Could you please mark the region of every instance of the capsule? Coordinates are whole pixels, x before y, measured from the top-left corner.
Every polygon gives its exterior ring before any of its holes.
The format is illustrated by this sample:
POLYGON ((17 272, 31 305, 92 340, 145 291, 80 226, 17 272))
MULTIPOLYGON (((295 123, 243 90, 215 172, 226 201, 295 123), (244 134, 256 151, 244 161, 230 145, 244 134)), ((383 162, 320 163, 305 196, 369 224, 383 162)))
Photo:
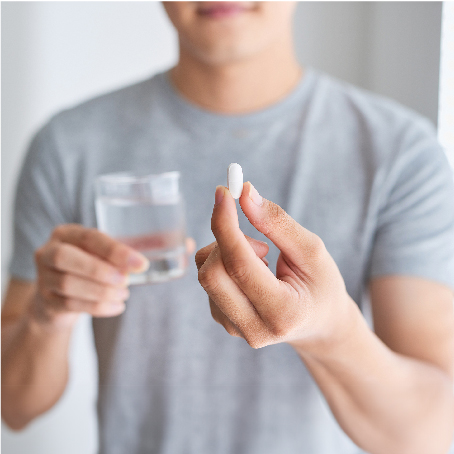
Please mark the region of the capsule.
POLYGON ((243 187, 243 174, 242 169, 240 165, 236 163, 231 163, 228 167, 227 174, 227 178, 228 188, 233 198, 237 199, 241 196, 243 187))

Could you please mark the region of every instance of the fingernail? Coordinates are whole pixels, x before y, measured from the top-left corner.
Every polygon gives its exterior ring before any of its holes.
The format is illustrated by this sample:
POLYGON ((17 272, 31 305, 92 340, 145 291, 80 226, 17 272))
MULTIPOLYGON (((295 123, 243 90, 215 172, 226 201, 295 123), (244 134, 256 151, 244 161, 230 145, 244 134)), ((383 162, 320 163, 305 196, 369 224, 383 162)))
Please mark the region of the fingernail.
POLYGON ((250 186, 249 196, 253 203, 259 206, 261 206, 263 201, 262 197, 259 194, 255 188, 251 183, 250 186))
POLYGON ((224 196, 224 187, 222 186, 218 186, 216 187, 215 198, 215 206, 219 204, 222 200, 224 196))
POLYGON ((150 265, 149 261, 141 254, 137 252, 138 253, 131 253, 128 259, 128 266, 135 269, 139 270, 144 271, 148 269, 150 265))

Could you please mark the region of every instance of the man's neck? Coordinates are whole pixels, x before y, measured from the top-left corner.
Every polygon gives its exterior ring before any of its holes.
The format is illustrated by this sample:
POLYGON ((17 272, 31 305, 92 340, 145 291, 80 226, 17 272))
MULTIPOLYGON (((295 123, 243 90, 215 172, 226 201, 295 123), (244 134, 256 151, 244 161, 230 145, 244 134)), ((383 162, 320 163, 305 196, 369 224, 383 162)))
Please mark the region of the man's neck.
POLYGON ((244 114, 265 108, 277 102, 290 93, 300 80, 302 75, 302 69, 296 60, 291 44, 283 47, 281 42, 275 44, 261 54, 232 63, 221 65, 211 65, 196 59, 180 46, 180 58, 178 63, 171 71, 171 80, 182 96, 204 109, 223 114, 244 114))

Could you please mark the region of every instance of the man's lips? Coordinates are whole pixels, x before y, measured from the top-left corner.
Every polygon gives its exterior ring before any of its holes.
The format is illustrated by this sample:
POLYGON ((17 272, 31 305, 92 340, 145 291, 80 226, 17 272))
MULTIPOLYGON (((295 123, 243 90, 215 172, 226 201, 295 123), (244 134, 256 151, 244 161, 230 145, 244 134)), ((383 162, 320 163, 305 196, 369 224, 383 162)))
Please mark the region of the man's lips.
POLYGON ((253 2, 199 2, 203 4, 198 7, 197 12, 201 16, 218 19, 219 18, 225 18, 233 16, 249 11, 253 10, 252 3, 253 2))

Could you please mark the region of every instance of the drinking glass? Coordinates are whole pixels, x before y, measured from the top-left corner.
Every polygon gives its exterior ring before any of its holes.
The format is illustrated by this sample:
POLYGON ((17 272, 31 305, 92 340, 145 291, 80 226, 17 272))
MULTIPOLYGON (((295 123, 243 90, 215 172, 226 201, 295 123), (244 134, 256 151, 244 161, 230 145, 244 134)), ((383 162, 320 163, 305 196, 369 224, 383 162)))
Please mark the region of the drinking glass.
POLYGON ((96 216, 99 230, 141 252, 150 262, 150 268, 143 273, 130 274, 130 284, 143 284, 163 282, 180 277, 185 273, 187 262, 185 246, 185 218, 183 200, 179 186, 180 173, 176 171, 153 175, 139 175, 125 172, 99 176, 96 180, 96 216))

